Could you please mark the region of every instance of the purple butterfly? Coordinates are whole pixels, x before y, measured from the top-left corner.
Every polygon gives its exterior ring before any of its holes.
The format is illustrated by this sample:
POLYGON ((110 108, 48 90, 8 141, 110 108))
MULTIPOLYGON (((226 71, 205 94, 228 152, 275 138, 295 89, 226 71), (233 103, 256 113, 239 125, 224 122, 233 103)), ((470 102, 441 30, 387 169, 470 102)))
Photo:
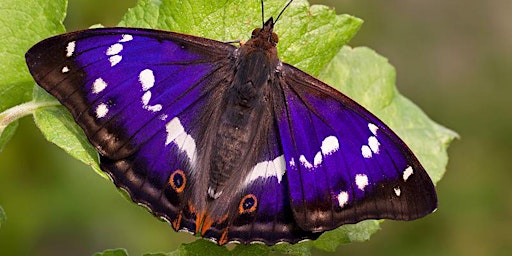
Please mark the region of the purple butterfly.
POLYGON ((127 190, 133 201, 148 206, 154 215, 166 219, 174 229, 196 233, 221 245, 231 242, 261 242, 270 245, 280 242, 294 243, 306 239, 316 239, 323 231, 367 219, 413 220, 433 212, 437 206, 435 189, 425 170, 405 143, 379 119, 348 97, 313 77, 279 60, 276 48, 278 37, 273 31, 275 23, 271 17, 262 27, 254 30, 250 40, 238 48, 231 44, 178 33, 132 28, 110 28, 85 30, 52 37, 37 44, 26 53, 26 60, 30 71, 37 83, 66 106, 100 154, 100 166, 112 179, 116 186, 127 190))

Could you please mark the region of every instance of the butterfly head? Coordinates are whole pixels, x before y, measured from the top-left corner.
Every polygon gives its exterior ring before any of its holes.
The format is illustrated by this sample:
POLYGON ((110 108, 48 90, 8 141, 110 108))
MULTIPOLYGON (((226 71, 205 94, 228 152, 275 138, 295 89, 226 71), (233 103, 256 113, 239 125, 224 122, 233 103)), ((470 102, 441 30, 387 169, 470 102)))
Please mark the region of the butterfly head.
POLYGON ((272 16, 271 18, 265 22, 262 28, 257 28, 252 31, 252 34, 251 39, 257 39, 262 40, 269 43, 270 44, 274 47, 277 45, 278 41, 278 35, 272 31, 274 27, 275 21, 274 23, 272 16))
MULTIPOLYGON (((257 39, 262 40, 267 42, 274 47, 276 46, 278 42, 278 38, 277 34, 273 32, 273 29, 275 24, 279 19, 284 12, 293 1, 294 0, 289 0, 288 2, 278 15, 275 21, 274 21, 273 17, 269 18, 266 22, 264 22, 262 28, 257 28, 253 30, 252 34, 251 39, 257 39)), ((264 3, 263 0, 261 2, 262 17, 262 21, 264 21, 264 3)))
POLYGON ((258 52, 263 53, 267 56, 268 60, 274 60, 273 63, 278 61, 277 55, 277 51, 276 46, 278 42, 278 38, 277 34, 273 32, 275 21, 271 18, 264 23, 263 27, 254 29, 252 32, 251 39, 246 42, 240 49, 240 53, 247 56, 251 52, 258 52))

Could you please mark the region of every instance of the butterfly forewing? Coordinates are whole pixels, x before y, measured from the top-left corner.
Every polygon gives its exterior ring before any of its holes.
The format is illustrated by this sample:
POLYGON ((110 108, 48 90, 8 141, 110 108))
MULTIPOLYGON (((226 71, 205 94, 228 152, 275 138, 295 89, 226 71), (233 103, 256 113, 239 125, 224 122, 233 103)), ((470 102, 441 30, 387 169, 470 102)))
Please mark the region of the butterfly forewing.
POLYGON ((299 70, 288 65, 284 65, 282 71, 284 77, 281 81, 287 107, 280 115, 279 129, 286 159, 291 205, 298 224, 306 230, 319 231, 328 230, 347 223, 355 223, 365 219, 385 219, 407 220, 416 219, 434 211, 437 206, 437 200, 433 184, 424 169, 411 151, 396 134, 372 114, 352 100, 327 85, 299 70))
POLYGON ((195 101, 199 101, 203 87, 207 85, 215 72, 224 63, 213 61, 227 56, 231 46, 219 43, 222 47, 217 47, 210 51, 204 51, 200 40, 193 41, 190 37, 178 34, 166 33, 157 33, 146 30, 126 29, 97 29, 71 33, 51 38, 38 44, 27 53, 27 61, 30 70, 38 83, 62 102, 71 112, 93 144, 105 155, 115 158, 121 158, 133 153, 132 138, 138 142, 149 138, 162 121, 175 116, 195 101))
POLYGON ((211 89, 227 78, 221 74, 230 68, 228 57, 235 47, 220 42, 178 34, 151 30, 115 28, 79 31, 47 39, 34 46, 26 55, 28 66, 37 83, 54 96, 68 108, 91 142, 101 154, 101 166, 111 177, 117 186, 126 189, 135 201, 149 206, 155 214, 169 220, 175 229, 186 229, 195 233, 196 218, 183 195, 193 189, 194 163, 197 159, 196 134, 200 124, 200 116, 211 89), (206 43, 216 47, 207 48, 206 43), (188 221, 186 215, 194 219, 188 221))

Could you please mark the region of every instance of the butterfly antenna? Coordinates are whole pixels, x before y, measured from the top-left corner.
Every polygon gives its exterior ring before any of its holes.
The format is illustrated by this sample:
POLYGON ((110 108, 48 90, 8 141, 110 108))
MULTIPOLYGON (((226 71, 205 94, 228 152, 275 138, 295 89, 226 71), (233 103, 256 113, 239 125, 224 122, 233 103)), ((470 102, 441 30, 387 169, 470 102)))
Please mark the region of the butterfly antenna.
POLYGON ((281 11, 278 15, 275 21, 274 20, 274 24, 276 23, 284 12, 293 1, 294 0, 290 0, 286 5, 281 11))
POLYGON ((265 23, 264 16, 264 2, 265 1, 261 0, 261 8, 262 22, 262 26, 263 28, 265 23))

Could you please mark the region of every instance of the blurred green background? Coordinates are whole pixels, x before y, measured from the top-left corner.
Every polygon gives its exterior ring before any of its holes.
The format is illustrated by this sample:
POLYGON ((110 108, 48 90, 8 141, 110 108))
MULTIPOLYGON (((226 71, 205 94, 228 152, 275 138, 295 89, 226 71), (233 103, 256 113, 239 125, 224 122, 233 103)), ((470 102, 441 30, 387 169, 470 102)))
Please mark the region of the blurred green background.
MULTIPOLYGON (((448 171, 437 187, 439 196, 439 208, 437 212, 414 222, 399 222, 387 221, 382 225, 383 229, 366 242, 341 246, 336 253, 314 252, 319 255, 510 255, 512 251, 512 169, 509 161, 512 154, 512 15, 512 0, 449 0, 388 0, 384 1, 364 0, 316 0, 312 3, 321 3, 335 7, 338 13, 348 13, 364 19, 365 23, 350 45, 355 46, 369 46, 387 58, 397 69, 399 90, 418 105, 434 120, 458 132, 462 137, 451 146, 448 171)), ((110 248, 126 247, 131 255, 139 255, 145 252, 171 251, 184 241, 192 241, 192 236, 174 232, 167 223, 158 221, 142 207, 136 207, 120 195, 111 183, 43 139, 30 118, 23 118, 20 124, 18 132, 0 155, 0 204, 7 213, 7 221, 0 229, 0 255, 87 255, 110 248)), ((98 22, 111 27, 117 23, 126 9, 134 5, 136 0, 70 0, 68 17, 66 23, 68 30, 82 29, 98 22)))

